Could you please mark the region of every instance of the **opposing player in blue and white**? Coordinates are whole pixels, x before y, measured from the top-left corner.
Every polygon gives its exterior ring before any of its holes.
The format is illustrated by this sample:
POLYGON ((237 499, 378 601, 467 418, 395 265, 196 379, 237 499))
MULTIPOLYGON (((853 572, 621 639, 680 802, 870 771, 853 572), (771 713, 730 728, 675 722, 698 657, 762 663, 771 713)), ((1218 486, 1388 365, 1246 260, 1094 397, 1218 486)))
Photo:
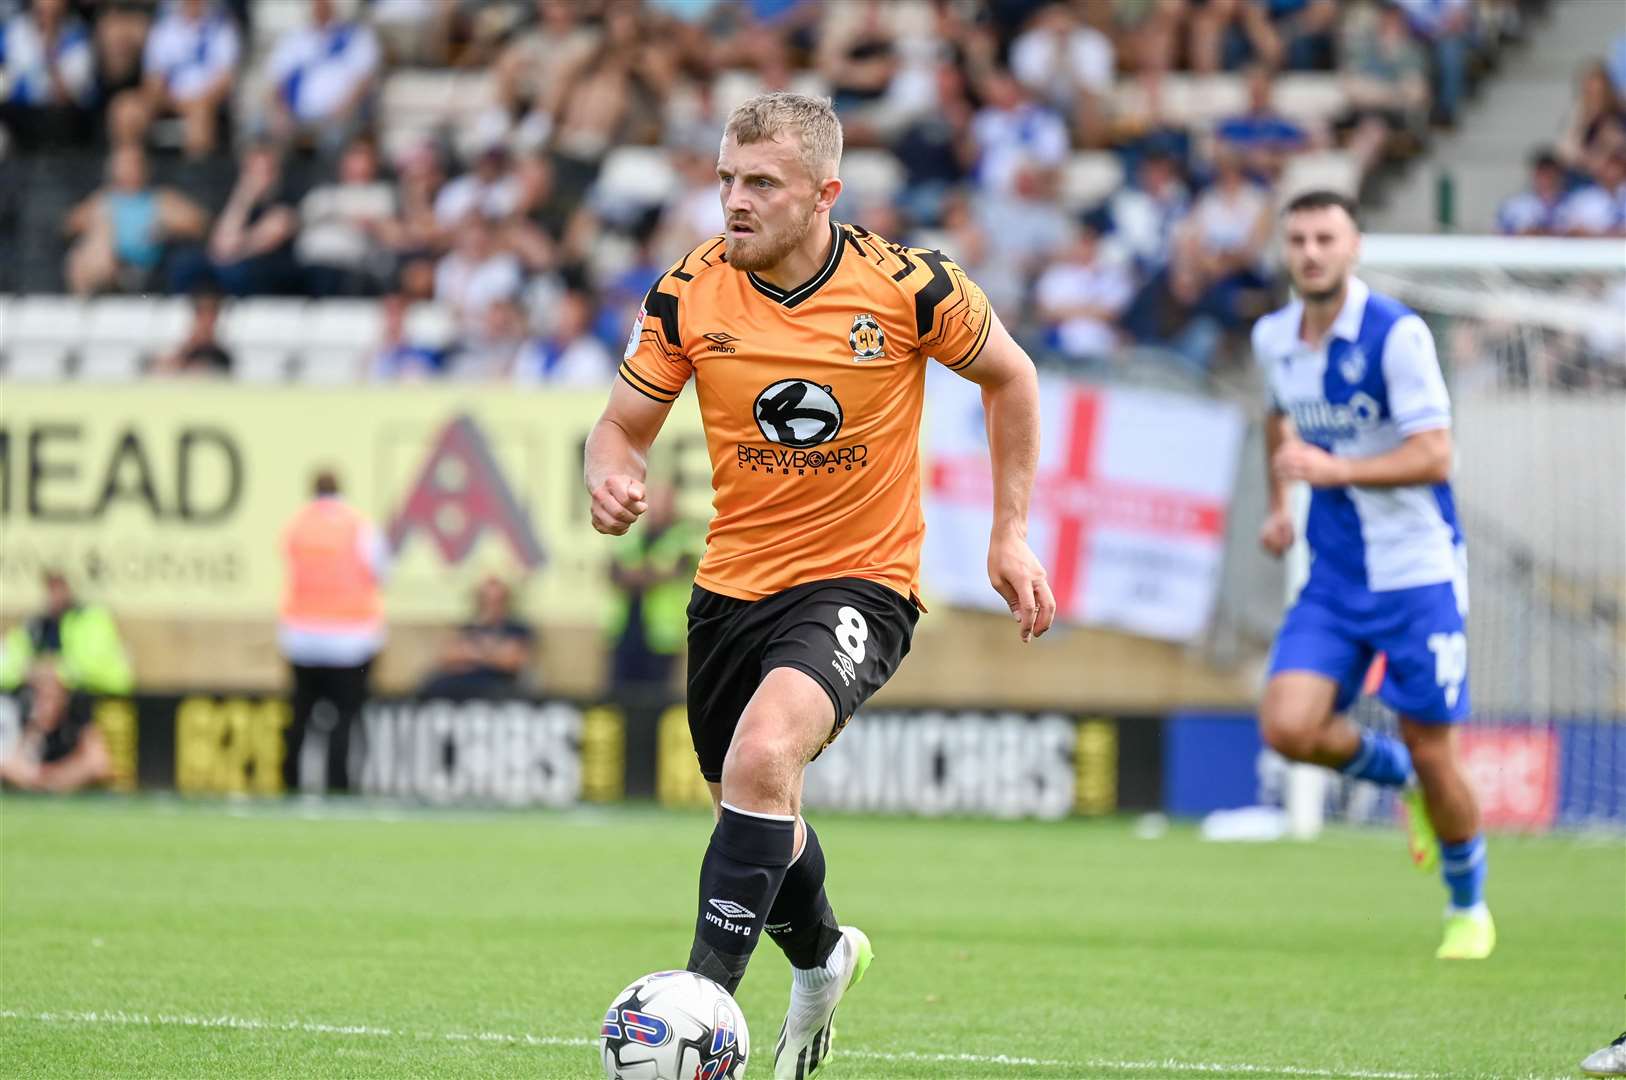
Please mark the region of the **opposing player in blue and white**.
POLYGON ((1302 480, 1313 489, 1305 537, 1312 557, 1309 577, 1277 636, 1260 717, 1265 742, 1290 759, 1331 767, 1357 778, 1404 789, 1414 861, 1426 870, 1439 863, 1450 895, 1440 959, 1484 959, 1493 951, 1496 931, 1483 897, 1487 857, 1476 802, 1459 757, 1454 726, 1469 714, 1464 547, 1449 482, 1453 456, 1450 404, 1431 335, 1421 318, 1392 298, 1376 293, 1352 274, 1361 246, 1356 206, 1340 194, 1316 190, 1296 197, 1284 210, 1285 261, 1298 299, 1256 322, 1252 344, 1273 396, 1266 440, 1270 479, 1270 511, 1261 533, 1262 545, 1278 557, 1292 546, 1295 528, 1285 500, 1288 485, 1302 480), (1358 695, 1369 668, 1380 652, 1387 660, 1379 697, 1400 715, 1400 738, 1359 728, 1342 716, 1358 695))

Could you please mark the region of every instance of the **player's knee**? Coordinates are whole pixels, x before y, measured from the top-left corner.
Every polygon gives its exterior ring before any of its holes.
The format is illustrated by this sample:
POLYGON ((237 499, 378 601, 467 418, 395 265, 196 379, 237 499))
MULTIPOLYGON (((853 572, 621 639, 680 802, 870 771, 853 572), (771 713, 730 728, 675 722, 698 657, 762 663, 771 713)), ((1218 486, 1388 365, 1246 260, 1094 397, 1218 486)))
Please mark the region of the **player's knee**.
POLYGON ((1292 760, 1307 760, 1314 755, 1319 735, 1318 725, 1305 722, 1302 718, 1280 710, 1267 709, 1262 711, 1260 719, 1261 735, 1266 744, 1281 755, 1292 760))
POLYGON ((746 733, 741 732, 730 747, 724 762, 723 797, 732 800, 748 796, 758 805, 778 805, 790 798, 789 783, 795 771, 794 762, 796 751, 792 741, 771 732, 746 733))

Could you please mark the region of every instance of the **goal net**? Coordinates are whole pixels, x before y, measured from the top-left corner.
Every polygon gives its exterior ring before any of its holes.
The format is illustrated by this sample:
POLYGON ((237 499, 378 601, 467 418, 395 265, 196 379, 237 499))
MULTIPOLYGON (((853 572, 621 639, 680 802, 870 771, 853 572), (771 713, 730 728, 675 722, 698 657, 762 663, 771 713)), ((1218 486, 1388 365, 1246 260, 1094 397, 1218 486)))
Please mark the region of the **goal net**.
MULTIPOLYGON (((1394 295, 1423 315, 1433 332, 1453 398, 1456 508, 1468 542, 1469 662, 1473 714, 1463 731, 1463 750, 1490 828, 1626 828, 1626 477, 1626 241, 1597 240, 1368 236, 1360 272, 1374 289, 1394 295)), ((1335 777, 1315 796, 1332 817, 1347 820, 1392 820, 1393 796, 1335 777)), ((1368 696, 1357 707, 1357 719, 1381 728, 1395 726, 1395 718, 1368 696)))

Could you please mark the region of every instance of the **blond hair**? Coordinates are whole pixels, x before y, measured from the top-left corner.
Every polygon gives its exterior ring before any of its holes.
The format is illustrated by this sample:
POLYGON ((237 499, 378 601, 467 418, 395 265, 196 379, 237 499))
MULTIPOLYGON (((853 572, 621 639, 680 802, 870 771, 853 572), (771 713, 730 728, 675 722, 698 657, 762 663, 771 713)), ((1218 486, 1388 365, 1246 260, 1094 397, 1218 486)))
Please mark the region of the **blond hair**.
POLYGON ((782 132, 788 131, 799 139, 801 150, 801 157, 815 183, 836 176, 843 148, 842 128, 829 99, 781 91, 762 94, 749 98, 732 111, 725 126, 725 138, 732 137, 738 145, 777 140, 782 132))

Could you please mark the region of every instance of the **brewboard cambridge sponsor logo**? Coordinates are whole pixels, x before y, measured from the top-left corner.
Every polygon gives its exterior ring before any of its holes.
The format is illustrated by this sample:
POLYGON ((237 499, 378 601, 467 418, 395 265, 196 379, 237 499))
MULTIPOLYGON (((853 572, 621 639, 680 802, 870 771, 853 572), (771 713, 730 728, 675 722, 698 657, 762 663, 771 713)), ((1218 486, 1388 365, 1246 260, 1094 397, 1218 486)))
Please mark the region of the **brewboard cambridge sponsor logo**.
POLYGON ((760 393, 753 404, 753 415, 759 430, 772 446, 737 445, 737 467, 772 475, 832 475, 863 468, 867 460, 867 446, 861 445, 816 449, 838 437, 846 418, 832 387, 803 379, 785 379, 771 384, 760 393))

